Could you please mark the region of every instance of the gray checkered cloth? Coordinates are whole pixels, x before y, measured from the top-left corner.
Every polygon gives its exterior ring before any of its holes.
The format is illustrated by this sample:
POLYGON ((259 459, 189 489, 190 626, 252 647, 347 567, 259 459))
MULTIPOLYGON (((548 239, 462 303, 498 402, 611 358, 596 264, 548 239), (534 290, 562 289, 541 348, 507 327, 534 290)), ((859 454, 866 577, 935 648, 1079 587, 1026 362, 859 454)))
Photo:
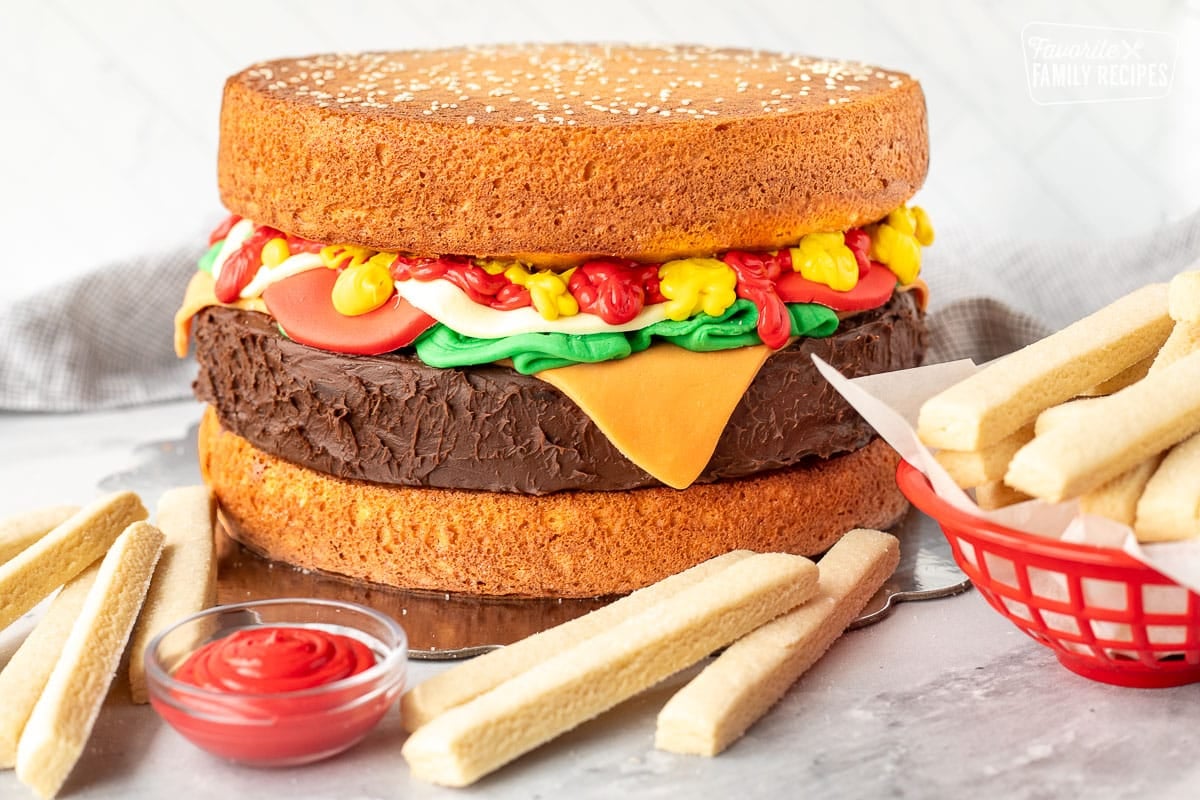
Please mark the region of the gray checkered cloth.
POLYGON ((162 255, 142 257, 125 263, 107 265, 87 275, 41 291, 10 304, 0 302, 0 409, 30 411, 74 411, 100 409, 178 399, 189 396, 196 365, 175 357, 173 350, 173 318, 202 251, 202 243, 162 255))
MULTIPOLYGON (((177 360, 172 350, 172 319, 202 248, 199 241, 196 246, 98 269, 92 274, 14 302, 0 301, 0 410, 75 411, 125 406, 190 397, 195 365, 189 360, 177 360)), ((968 357, 980 362, 995 358, 1047 334, 1149 281, 1164 280, 1200 258, 1200 215, 1199 211, 1151 233, 1122 240, 1067 244, 1025 243, 948 234, 925 253, 923 276, 932 288, 930 323, 932 344, 927 363, 968 357)))
POLYGON ((944 237, 927 251, 923 277, 931 287, 930 321, 931 343, 927 364, 969 357, 979 363, 999 357, 1061 328, 1146 283, 1169 280, 1175 273, 1189 268, 1200 269, 1200 210, 1144 235, 1122 239, 1061 244, 944 237))

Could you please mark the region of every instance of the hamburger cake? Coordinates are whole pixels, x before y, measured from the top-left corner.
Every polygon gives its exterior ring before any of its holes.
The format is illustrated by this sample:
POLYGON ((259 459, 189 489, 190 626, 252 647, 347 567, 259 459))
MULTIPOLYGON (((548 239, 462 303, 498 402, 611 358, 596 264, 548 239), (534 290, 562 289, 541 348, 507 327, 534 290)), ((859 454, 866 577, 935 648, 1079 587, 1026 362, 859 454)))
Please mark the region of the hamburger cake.
POLYGON ((233 535, 254 551, 289 564, 397 587, 483 595, 592 596, 627 592, 734 548, 816 555, 852 527, 889 527, 908 508, 893 482, 897 457, 814 371, 813 353, 852 376, 917 366, 926 345, 920 252, 933 238, 925 213, 907 204, 927 174, 925 98, 915 79, 868 65, 770 53, 688 47, 533 45, 317 56, 258 63, 226 81, 221 114, 218 177, 229 218, 214 232, 176 318, 176 349, 183 357, 194 340, 199 370, 194 391, 207 404, 199 435, 201 466, 233 535))

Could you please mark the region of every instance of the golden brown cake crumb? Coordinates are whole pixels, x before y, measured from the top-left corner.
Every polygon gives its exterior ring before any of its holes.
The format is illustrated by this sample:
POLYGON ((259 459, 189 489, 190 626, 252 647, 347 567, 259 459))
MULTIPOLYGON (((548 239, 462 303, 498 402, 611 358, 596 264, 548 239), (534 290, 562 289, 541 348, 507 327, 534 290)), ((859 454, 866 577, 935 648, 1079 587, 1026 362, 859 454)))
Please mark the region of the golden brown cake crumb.
POLYGON ((924 96, 918 83, 904 74, 859 63, 760 52, 689 47, 644 48, 595 45, 530 45, 320 56, 264 62, 235 75, 226 84, 221 120, 219 179, 223 201, 235 213, 309 239, 414 253, 521 257, 544 264, 590 254, 655 260, 734 249, 771 249, 796 242, 805 232, 842 230, 879 219, 911 196, 925 179, 928 157, 924 96))
POLYGON ((268 455, 223 428, 210 408, 204 415, 200 436, 201 468, 234 532, 248 547, 266 556, 299 566, 402 587, 492 595, 593 596, 629 592, 732 549, 812 555, 828 549, 845 531, 858 527, 887 528, 908 508, 894 481, 898 456, 880 439, 851 454, 745 479, 678 489, 653 488, 622 492, 566 492, 540 497, 454 490, 390 487, 330 477, 268 455))

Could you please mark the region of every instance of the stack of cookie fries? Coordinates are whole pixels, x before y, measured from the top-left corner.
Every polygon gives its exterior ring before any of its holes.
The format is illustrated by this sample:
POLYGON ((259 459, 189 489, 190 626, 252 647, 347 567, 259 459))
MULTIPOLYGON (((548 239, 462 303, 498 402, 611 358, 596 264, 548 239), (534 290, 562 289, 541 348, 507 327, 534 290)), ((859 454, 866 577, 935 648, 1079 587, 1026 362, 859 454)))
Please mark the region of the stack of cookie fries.
POLYGON ((1081 510, 1131 526, 1140 542, 1167 541, 1200 537, 1200 393, 1200 272, 1183 272, 1166 284, 1147 285, 1063 330, 998 361, 929 400, 921 408, 918 431, 923 442, 940 449, 936 457, 961 487, 974 488, 981 507, 997 507, 1033 497, 1052 502, 1079 497, 1081 510))

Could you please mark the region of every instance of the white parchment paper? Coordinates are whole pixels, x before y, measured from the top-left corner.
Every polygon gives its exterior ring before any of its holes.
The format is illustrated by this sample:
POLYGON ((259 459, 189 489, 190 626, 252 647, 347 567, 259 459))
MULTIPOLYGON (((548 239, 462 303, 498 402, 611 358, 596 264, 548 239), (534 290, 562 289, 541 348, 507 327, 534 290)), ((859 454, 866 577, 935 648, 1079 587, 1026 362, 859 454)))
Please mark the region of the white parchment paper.
MULTIPOLYGON (((818 370, 902 457, 928 477, 936 494, 947 502, 975 516, 1025 532, 1071 542, 1121 550, 1191 590, 1200 592, 1200 540, 1146 544, 1138 543, 1131 528, 1108 519, 1079 512, 1077 501, 1050 504, 1037 499, 990 511, 981 510, 967 493, 959 488, 915 434, 918 411, 925 400, 979 369, 971 360, 954 361, 848 380, 825 362, 814 356, 818 370)), ((1176 591, 1176 600, 1157 610, 1162 613, 1184 613, 1187 595, 1176 591)), ((1047 596, 1058 595, 1057 587, 1043 587, 1047 596)), ((1096 597, 1097 604, 1105 605, 1108 598, 1096 597)), ((1066 598, 1064 584, 1061 595, 1066 598)))

